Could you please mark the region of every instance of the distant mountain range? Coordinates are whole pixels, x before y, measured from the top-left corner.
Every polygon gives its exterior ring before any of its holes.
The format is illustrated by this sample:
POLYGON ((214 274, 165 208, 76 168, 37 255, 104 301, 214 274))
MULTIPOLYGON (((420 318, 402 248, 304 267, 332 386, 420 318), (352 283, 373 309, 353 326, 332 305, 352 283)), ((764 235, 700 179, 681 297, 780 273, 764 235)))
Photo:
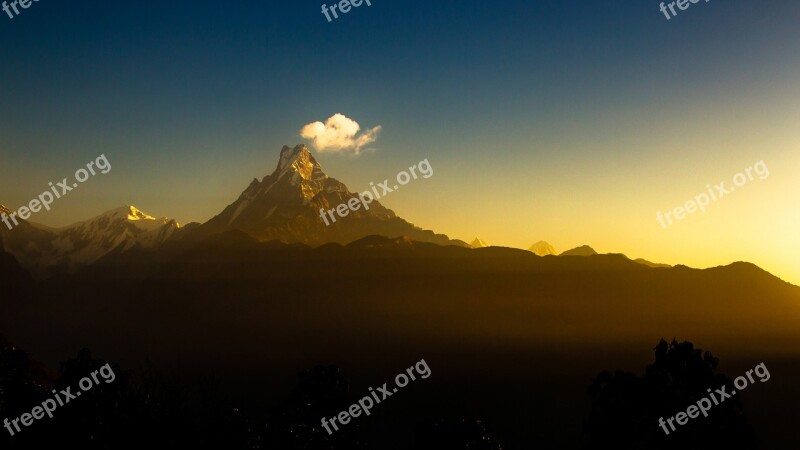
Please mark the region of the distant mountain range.
POLYGON ((406 237, 368 236, 345 245, 330 243, 319 246, 261 241, 237 229, 212 235, 177 249, 135 249, 109 255, 67 277, 55 277, 39 283, 29 282, 8 254, 0 254, 0 329, 40 348, 56 346, 52 335, 81 346, 84 341, 138 356, 143 348, 162 357, 249 354, 261 361, 269 350, 269 359, 309 354, 330 357, 328 344, 348 349, 358 345, 365 354, 374 354, 376 348, 393 348, 413 342, 452 342, 454 336, 467 343, 504 341, 540 345, 563 341, 591 343, 636 340, 643 346, 662 336, 699 336, 735 346, 764 344, 765 335, 780 342, 797 342, 800 290, 747 262, 701 270, 680 266, 655 270, 619 254, 540 257, 526 250, 499 247, 471 248, 414 241, 406 237), (29 323, 46 324, 47 334, 29 323))
POLYGON ((146 214, 131 206, 126 206, 102 214, 89 220, 61 228, 52 228, 22 220, 18 226, 11 230, 1 229, 0 234, 5 250, 15 256, 24 267, 39 276, 61 271, 71 272, 78 267, 88 265, 113 252, 125 252, 135 248, 156 248, 165 242, 179 230, 180 226, 176 221, 167 218, 157 219, 146 214))
POLYGON ((290 244, 297 243, 314 246, 330 243, 346 244, 371 235, 408 238, 420 242, 468 247, 466 243, 415 226, 399 217, 376 200, 370 204, 368 210, 360 209, 328 226, 320 219, 320 209, 331 209, 358 196, 338 180, 328 177, 305 145, 293 147, 283 146, 276 169, 261 180, 254 179, 239 197, 219 214, 204 224, 190 224, 182 229, 176 221, 167 218, 157 219, 131 206, 124 206, 79 223, 63 228, 53 228, 22 220, 12 231, 0 226, 0 245, 19 260, 20 264, 38 276, 69 272, 112 255, 137 250, 157 249, 170 240, 189 245, 212 235, 229 231, 242 231, 260 241, 276 240, 290 244))
MULTIPOLYGON (((555 247, 545 241, 538 241, 529 248, 529 251, 539 256, 556 255, 555 247)), ((557 256, 589 256, 598 255, 598 252, 588 245, 583 245, 561 253, 557 256)), ((634 262, 654 268, 667 268, 672 266, 665 264, 654 263, 638 257, 634 262)), ((489 247, 488 243, 477 237, 469 244, 473 248, 480 248, 489 247)))
MULTIPOLYGON (((662 337, 701 339, 711 348, 762 356, 768 349, 790 349, 800 338, 800 289, 747 262, 700 270, 681 266, 663 268, 619 254, 599 254, 585 245, 557 255, 552 245, 540 240, 528 250, 491 246, 479 238, 470 246, 415 227, 374 202, 372 210, 324 228, 317 209, 334 206, 354 195, 337 181, 326 177, 304 148, 284 148, 277 170, 260 181, 254 180, 242 195, 209 222, 181 227, 171 218, 156 219, 133 207, 123 207, 59 230, 25 222, 13 230, 0 230, 0 253, 0 331, 54 361, 68 349, 90 347, 124 361, 154 360, 187 374, 207 370, 231 375, 225 383, 240 389, 241 398, 251 398, 254 386, 286 384, 278 378, 264 384, 262 375, 315 364, 369 362, 380 373, 392 373, 398 355, 428 355, 442 370, 445 389, 455 373, 482 377, 501 368, 517 376, 523 363, 538 373, 544 367, 559 377, 576 370, 574 364, 589 355, 591 372, 571 394, 582 405, 587 382, 615 355, 641 355, 662 337), (35 281, 24 268, 53 276, 35 281), (475 361, 484 361, 486 372, 474 372, 475 361), (242 374, 254 374, 256 383, 242 382, 242 374)), ((516 395, 519 383, 506 377, 489 380, 481 395, 494 399, 516 395)), ((550 405, 559 405, 565 396, 553 396, 550 405)), ((466 390, 454 389, 456 404, 466 390)))
MULTIPOLYGON (((276 168, 261 180, 254 179, 238 198, 219 214, 203 224, 193 223, 182 228, 175 220, 167 218, 156 219, 132 206, 126 206, 109 211, 91 219, 62 228, 53 228, 19 219, 20 225, 9 231, 5 226, 0 226, 0 249, 12 254, 20 265, 38 277, 73 272, 79 268, 110 259, 118 261, 121 254, 166 250, 170 252, 179 252, 205 241, 209 237, 222 233, 236 231, 262 242, 277 241, 314 247, 333 243, 345 245, 370 236, 404 238, 403 242, 429 243, 444 246, 451 245, 476 249, 490 247, 485 241, 477 237, 469 244, 417 227, 396 215, 377 200, 371 203, 368 210, 360 209, 328 226, 320 219, 320 209, 329 210, 358 196, 341 182, 326 175, 321 166, 305 145, 282 148, 276 168)), ((585 245, 558 254, 552 244, 539 240, 527 250, 539 256, 592 256, 598 254, 591 246, 585 245)), ((641 258, 633 261, 654 268, 667 268, 672 266, 650 262, 641 258)), ((0 204, 0 212, 10 213, 9 209, 0 204)))
POLYGON ((553 246, 548 243, 544 241, 538 241, 532 245, 528 250, 539 256, 555 255, 557 254, 553 246))

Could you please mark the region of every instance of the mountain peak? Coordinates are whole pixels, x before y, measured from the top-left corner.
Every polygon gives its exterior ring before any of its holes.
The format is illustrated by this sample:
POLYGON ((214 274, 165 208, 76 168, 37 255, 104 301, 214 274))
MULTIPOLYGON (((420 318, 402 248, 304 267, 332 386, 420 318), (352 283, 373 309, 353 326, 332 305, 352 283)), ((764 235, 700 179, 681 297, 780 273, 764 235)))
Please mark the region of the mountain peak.
POLYGON ((73 228, 77 226, 82 226, 93 222, 97 222, 105 224, 111 222, 118 222, 122 223, 127 222, 141 230, 151 231, 166 226, 172 229, 176 229, 180 228, 180 224, 176 221, 167 217, 157 218, 146 213, 131 205, 117 208, 102 214, 88 221, 76 224, 66 228, 73 228))
POLYGON ((293 148, 288 146, 289 145, 284 145, 280 152, 280 156, 277 169, 275 169, 279 171, 283 169, 289 165, 291 161, 294 161, 304 153, 310 153, 307 148, 303 145, 298 145, 293 148))
POLYGON ((321 166, 306 146, 301 144, 291 148, 287 146, 282 147, 278 164, 274 172, 259 181, 253 180, 234 203, 229 205, 219 214, 193 231, 193 236, 205 236, 232 230, 244 231, 260 241, 280 240, 286 243, 299 243, 314 246, 330 243, 346 244, 370 235, 391 236, 407 236, 417 242, 431 242, 443 245, 467 245, 463 243, 415 226, 396 216, 394 212, 386 208, 376 199, 367 208, 351 211, 347 216, 331 223, 326 223, 320 214, 358 199, 359 194, 351 191, 341 182, 325 174, 321 166))
POLYGON ((583 245, 564 252, 559 255, 562 256, 590 256, 598 254, 593 248, 587 245, 583 245))
POLYGON ((72 228, 90 223, 99 221, 103 223, 116 222, 122 223, 126 222, 130 223, 138 228, 145 229, 170 224, 176 228, 180 228, 180 225, 173 219, 167 217, 157 218, 146 213, 131 205, 127 205, 103 213, 86 221, 75 224, 65 228, 66 229, 72 228))
POLYGON ((11 233, 12 240, 6 245, 23 266, 39 276, 46 277, 60 271, 72 272, 80 266, 91 264, 112 253, 122 253, 134 248, 155 249, 176 233, 180 227, 176 220, 165 217, 158 219, 145 213, 134 206, 126 205, 103 213, 90 219, 58 229, 29 224, 25 233, 11 233))
POLYGON ((265 191, 270 189, 269 186, 274 185, 281 180, 287 180, 289 185, 294 186, 300 186, 303 195, 306 199, 310 199, 319 192, 320 184, 329 177, 323 171, 321 166, 305 145, 301 144, 291 148, 284 145, 281 151, 278 164, 274 172, 263 179, 260 187, 255 191, 265 191))
POLYGON ((473 248, 481 248, 488 247, 489 245, 479 237, 475 237, 475 239, 469 245, 473 248))
POLYGON ((156 218, 145 213, 133 206, 122 206, 124 207, 117 208, 108 212, 103 215, 108 215, 116 217, 127 216, 127 220, 135 221, 144 220, 156 220, 156 218))
POLYGON ((317 170, 322 173, 322 168, 305 145, 301 144, 292 148, 284 145, 281 151, 278 165, 274 173, 279 173, 290 170, 299 174, 305 180, 311 179, 314 171, 317 170))
POLYGON ((528 250, 539 256, 555 255, 557 254, 553 246, 548 243, 544 241, 538 241, 531 246, 528 250))

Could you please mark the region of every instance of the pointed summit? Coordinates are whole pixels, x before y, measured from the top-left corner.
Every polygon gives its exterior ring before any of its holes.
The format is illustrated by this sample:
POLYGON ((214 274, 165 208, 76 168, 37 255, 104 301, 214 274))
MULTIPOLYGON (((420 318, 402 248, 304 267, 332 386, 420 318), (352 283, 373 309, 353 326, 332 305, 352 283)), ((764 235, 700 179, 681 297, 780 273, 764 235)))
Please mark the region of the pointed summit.
MULTIPOLYGON (((248 201, 273 190, 281 191, 279 195, 292 198, 304 204, 321 192, 328 177, 323 171, 321 166, 305 145, 298 145, 293 148, 283 146, 277 166, 273 172, 259 181, 254 179, 238 200, 243 201, 248 201)), ((239 214, 234 214, 233 221, 237 218, 239 214)))
POLYGON ((283 146, 277 167, 271 177, 287 172, 298 173, 303 180, 321 179, 327 177, 322 170, 321 166, 313 156, 305 145, 301 144, 291 148, 287 146, 283 146))
POLYGON ((544 241, 538 241, 531 246, 528 250, 539 256, 556 255, 556 252, 553 246, 548 243, 544 241))
POLYGON ((276 171, 279 171, 289 165, 291 161, 299 156, 303 153, 310 153, 305 145, 296 145, 293 149, 287 145, 283 146, 280 152, 280 156, 278 164, 276 171))
POLYGON ((159 219, 144 212, 138 209, 134 206, 124 206, 106 212, 88 221, 70 226, 62 230, 72 229, 90 222, 105 221, 112 222, 116 221, 129 222, 137 228, 144 230, 152 230, 167 225, 171 228, 175 229, 180 228, 180 224, 176 220, 163 217, 159 219))
POLYGON ((107 212, 102 215, 103 216, 118 218, 124 217, 128 220, 136 221, 141 220, 156 220, 156 218, 148 215, 140 210, 133 206, 124 206, 107 212))
POLYGON ((191 235, 203 236, 235 230, 242 231, 262 241, 279 240, 288 243, 301 243, 313 246, 331 242, 346 244, 367 236, 374 235, 390 237, 407 236, 416 241, 430 242, 442 245, 467 245, 459 241, 452 241, 444 235, 436 235, 430 231, 420 229, 398 217, 390 210, 381 205, 377 199, 370 204, 368 209, 354 211, 327 226, 321 218, 320 210, 330 210, 357 197, 356 193, 350 192, 343 183, 326 175, 321 166, 304 144, 293 147, 283 146, 276 169, 260 181, 254 179, 236 201, 230 205, 218 215, 196 229, 191 235))
POLYGON ((475 237, 475 239, 469 245, 473 248, 481 248, 488 247, 489 245, 481 239, 479 237, 475 237))

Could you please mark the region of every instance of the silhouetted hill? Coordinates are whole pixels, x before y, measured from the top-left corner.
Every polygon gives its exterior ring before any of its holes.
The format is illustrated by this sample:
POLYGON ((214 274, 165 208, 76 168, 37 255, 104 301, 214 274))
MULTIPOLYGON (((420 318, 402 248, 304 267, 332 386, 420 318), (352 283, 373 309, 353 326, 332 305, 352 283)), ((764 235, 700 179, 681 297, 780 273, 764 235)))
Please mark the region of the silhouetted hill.
POLYGON ((0 292, 2 300, 0 304, 13 299, 18 299, 22 294, 33 286, 33 280, 29 273, 21 267, 14 256, 2 250, 2 245, 0 245, 0 292))
POLYGON ((673 267, 667 264, 658 263, 654 263, 645 259, 641 258, 638 258, 634 260, 634 261, 649 267, 657 268, 659 267, 666 268, 673 267))
MULTIPOLYGON (((800 337, 800 288, 784 282, 753 265, 742 263, 704 270, 681 267, 653 269, 615 253, 585 257, 541 257, 524 250, 495 247, 476 249, 419 242, 403 237, 367 236, 345 245, 333 243, 314 248, 304 245, 261 241, 241 231, 229 231, 156 251, 141 249, 110 255, 74 277, 60 277, 33 284, 37 295, 27 302, 11 302, 0 317, 0 327, 48 359, 88 344, 104 353, 112 351, 122 363, 150 359, 188 373, 199 370, 222 372, 249 399, 270 373, 285 373, 287 367, 310 367, 319 363, 342 364, 374 371, 368 384, 392 374, 399 355, 409 359, 432 355, 450 375, 471 381, 452 393, 456 406, 478 382, 479 399, 494 398, 511 417, 534 414, 529 406, 517 408, 516 388, 548 393, 551 385, 509 384, 520 373, 558 372, 558 380, 570 376, 580 378, 569 390, 582 396, 585 383, 599 369, 592 361, 607 357, 605 349, 645 348, 661 336, 689 338, 726 355, 791 349, 800 337)), ((452 378, 443 377, 437 389, 454 389, 452 378)), ((536 442, 512 433, 511 441, 536 442)), ((505 427, 500 435, 509 436, 505 420, 494 420, 505 427)))
POLYGON ((13 254, 27 270, 39 278, 68 275, 105 257, 140 248, 155 249, 172 237, 179 228, 178 222, 166 218, 156 219, 131 206, 124 206, 104 213, 85 221, 57 229, 19 219, 19 225, 8 231, 4 226, 0 233, 5 242, 6 251, 13 254))
POLYGON ((582 246, 578 247, 565 251, 558 256, 590 256, 598 254, 593 248, 587 245, 582 246))
MULTIPOLYGON (((286 312, 282 299, 295 298, 295 288, 302 286, 303 302, 311 317, 339 316, 345 323, 368 319, 369 311, 383 315, 399 306, 411 315, 427 315, 426 324, 441 321, 444 330, 456 329, 475 336, 487 333, 520 334, 531 338, 550 333, 561 334, 564 325, 573 339, 599 332, 601 336, 648 335, 658 329, 663 336, 690 332, 732 334, 758 333, 780 335, 795 334, 800 290, 751 264, 740 263, 704 270, 678 266, 666 269, 652 269, 618 254, 596 255, 590 258, 544 258, 523 250, 494 247, 476 249, 419 242, 406 238, 366 237, 346 245, 330 244, 315 248, 276 241, 260 242, 243 232, 233 231, 208 237, 187 249, 171 250, 168 254, 148 252, 128 253, 89 268, 77 279, 58 279, 44 285, 53 290, 74 292, 82 305, 92 301, 106 285, 122 308, 128 298, 147 314, 141 317, 145 322, 152 312, 143 306, 152 303, 175 310, 194 310, 197 302, 225 307, 228 298, 267 311, 281 303, 281 311, 286 312), (353 305, 352 300, 360 296, 376 299, 366 304, 353 305), (483 318, 471 327, 473 313, 483 318), (145 299, 129 292, 147 292, 145 299), (93 285, 89 295, 79 294, 93 285), (547 319, 557 312, 559 320, 547 319)), ((382 331, 409 333, 406 329, 388 326, 382 331)), ((273 310, 268 321, 281 315, 273 310)), ((169 316, 163 319, 181 321, 180 317, 169 316)), ((439 333, 428 328, 425 333, 439 333)))

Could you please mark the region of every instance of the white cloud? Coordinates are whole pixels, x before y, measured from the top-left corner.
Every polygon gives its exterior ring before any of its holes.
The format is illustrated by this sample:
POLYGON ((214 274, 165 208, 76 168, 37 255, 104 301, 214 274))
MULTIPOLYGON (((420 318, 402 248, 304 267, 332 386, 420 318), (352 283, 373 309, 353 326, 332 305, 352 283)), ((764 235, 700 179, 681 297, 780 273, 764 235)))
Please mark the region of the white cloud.
POLYGON ((324 123, 317 121, 304 126, 300 132, 301 137, 311 140, 314 148, 320 152, 344 152, 353 151, 355 155, 359 154, 364 147, 376 141, 382 127, 378 125, 359 134, 360 126, 357 122, 337 112, 324 123))

